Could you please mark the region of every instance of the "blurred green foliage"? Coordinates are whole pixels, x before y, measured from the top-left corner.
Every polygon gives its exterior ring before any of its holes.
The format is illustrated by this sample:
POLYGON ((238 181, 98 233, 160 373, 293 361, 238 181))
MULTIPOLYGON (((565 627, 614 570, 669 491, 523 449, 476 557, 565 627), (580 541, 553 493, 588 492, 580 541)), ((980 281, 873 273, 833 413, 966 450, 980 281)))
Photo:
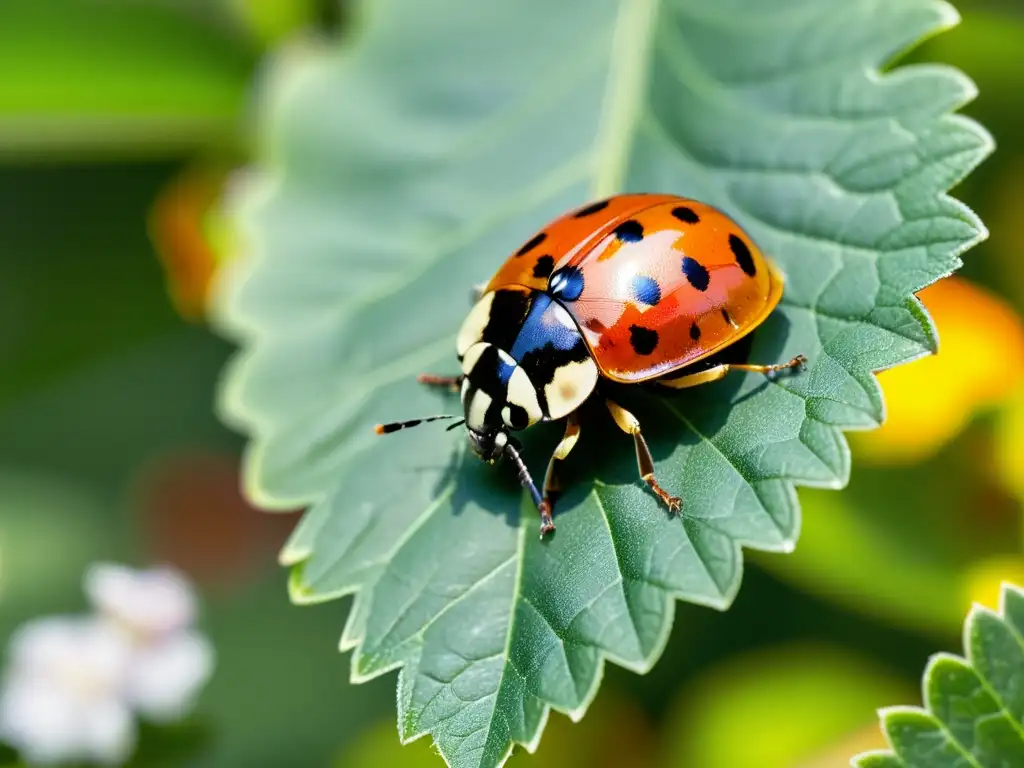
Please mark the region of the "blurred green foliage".
POLYGON ((202 148, 230 146, 240 138, 242 112, 258 50, 246 39, 162 4, 76 0, 6 0, 0 7, 0 69, 4 74, 0 95, 0 156, 19 158, 72 154, 93 156, 170 155, 202 148))
MULTIPOLYGON (((229 349, 175 315, 145 223, 152 204, 180 172, 198 162, 235 163, 246 156, 253 79, 265 54, 333 13, 304 2, 185 0, 5 0, 0 6, 0 449, 0 641, 21 621, 44 613, 82 610, 80 579, 84 564, 107 557, 145 565, 156 555, 194 564, 195 553, 153 539, 153 532, 175 528, 213 552, 249 544, 240 527, 224 529, 213 511, 223 499, 205 500, 198 515, 180 506, 157 526, 137 491, 142 478, 175 456, 237 456, 242 444, 211 417, 212 391, 229 349)), ((814 676, 836 675, 844 716, 836 720, 791 718, 774 750, 780 765, 800 766, 811 748, 873 719, 869 707, 910 702, 928 653, 955 646, 975 567, 998 555, 1007 569, 1020 558, 1024 425, 1024 393, 1010 411, 980 418, 934 457, 908 469, 854 464, 850 488, 843 493, 801 492, 805 513, 803 536, 793 556, 769 555, 748 566, 743 590, 727 615, 683 607, 656 673, 641 678, 610 667, 592 714, 577 726, 554 714, 539 756, 516 755, 511 763, 528 765, 550 752, 568 768, 594 737, 587 720, 618 736, 600 713, 613 698, 638 716, 640 738, 657 745, 653 765, 679 765, 663 755, 700 754, 713 765, 736 759, 747 721, 727 716, 752 706, 784 711, 814 697, 814 676), (856 681, 843 674, 847 665, 868 671, 856 681), (912 535, 927 521, 928 535, 912 535), (708 719, 687 717, 694 707, 708 719)), ((232 578, 200 581, 205 603, 201 624, 217 646, 220 665, 197 714, 209 732, 191 766, 372 765, 378 756, 419 752, 438 766, 424 739, 398 753, 391 677, 354 689, 347 683, 349 659, 331 646, 348 610, 345 603, 298 609, 289 605, 273 556, 292 519, 287 515, 232 578)), ((1024 30, 1024 17, 1016 3, 963 0, 961 26, 926 43, 911 59, 952 63, 977 81, 981 96, 965 110, 993 131, 1000 153, 956 191, 989 223, 993 236, 972 253, 962 273, 1024 309, 1024 270, 1017 247, 1024 163, 1024 71, 1016 64, 1024 30)), ((237 519, 261 526, 266 516, 244 507, 237 519)), ((14 756, 0 749, 0 766, 14 756)), ((1000 571, 982 571, 990 584, 1000 571)))

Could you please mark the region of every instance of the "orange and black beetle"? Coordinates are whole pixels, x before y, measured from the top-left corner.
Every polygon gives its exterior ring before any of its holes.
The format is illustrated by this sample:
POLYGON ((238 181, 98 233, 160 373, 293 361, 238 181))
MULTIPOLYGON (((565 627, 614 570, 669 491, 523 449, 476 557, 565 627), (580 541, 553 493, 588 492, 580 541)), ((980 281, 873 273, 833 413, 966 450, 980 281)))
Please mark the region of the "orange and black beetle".
MULTIPOLYGON (((551 222, 508 258, 481 293, 458 333, 456 345, 462 373, 456 377, 421 375, 420 382, 460 390, 470 445, 479 457, 492 463, 505 455, 516 464, 522 485, 529 490, 541 516, 541 536, 553 530, 552 499, 555 465, 570 453, 581 431, 576 411, 599 387, 601 379, 624 383, 654 382, 676 390, 720 379, 731 369, 766 374, 805 366, 802 354, 781 365, 734 364, 696 365, 748 335, 775 309, 783 293, 783 275, 731 218, 709 205, 676 196, 657 194, 626 194, 588 205, 551 222), (565 419, 566 430, 548 465, 542 494, 536 489, 511 433, 539 422, 565 419)), ((634 438, 640 477, 672 512, 680 511, 681 500, 665 491, 655 479, 653 461, 635 416, 608 398, 604 400, 616 424, 634 438)), ((381 434, 445 417, 441 416, 377 426, 381 434)))

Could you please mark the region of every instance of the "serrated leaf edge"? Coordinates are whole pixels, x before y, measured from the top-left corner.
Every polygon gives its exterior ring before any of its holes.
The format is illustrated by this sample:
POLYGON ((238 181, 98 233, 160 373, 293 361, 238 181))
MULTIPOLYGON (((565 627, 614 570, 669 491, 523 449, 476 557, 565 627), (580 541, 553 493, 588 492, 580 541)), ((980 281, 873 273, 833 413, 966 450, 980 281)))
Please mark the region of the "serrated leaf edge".
MULTIPOLYGON (((296 604, 314 604, 356 593, 356 602, 350 610, 340 644, 342 652, 359 646, 361 638, 355 637, 354 622, 361 601, 368 599, 366 585, 358 584, 333 592, 313 596, 302 583, 302 563, 310 555, 307 551, 289 548, 286 543, 279 556, 280 562, 291 567, 289 575, 289 595, 296 604)), ((244 406, 237 392, 246 378, 239 373, 247 364, 249 354, 243 352, 230 361, 223 374, 224 383, 215 407, 219 417, 227 424, 243 430, 261 419, 244 406)), ((246 463, 250 471, 244 473, 245 492, 254 503, 266 510, 292 510, 296 505, 316 503, 316 498, 286 499, 265 494, 255 481, 259 473, 253 470, 266 438, 254 436, 246 450, 246 463)), ((566 711, 546 703, 534 738, 523 746, 531 753, 537 748, 551 708, 562 711, 575 721, 581 718, 599 689, 606 660, 631 668, 602 651, 599 665, 591 685, 580 708, 566 711)), ((215 304, 224 310, 215 313, 215 322, 230 335, 241 340, 257 335, 267 337, 267 332, 256 334, 235 300, 215 304)), ((971 209, 948 194, 948 189, 936 196, 954 204, 967 224, 975 229, 975 236, 956 247, 951 254, 958 256, 988 236, 987 230, 971 209)), ((917 42, 901 46, 893 55, 912 49, 923 40, 956 25, 961 18, 954 8, 943 0, 934 2, 940 13, 929 34, 923 35, 917 42)), ((640 672, 648 672, 662 652, 674 620, 675 602, 681 598, 693 602, 701 602, 690 597, 669 593, 666 598, 670 605, 663 634, 647 661, 631 667, 640 672)), ((262 178, 252 180, 246 206, 239 209, 238 221, 248 220, 245 210, 251 211, 274 190, 275 180, 271 174, 261 174, 262 178), (262 194, 252 194, 255 188, 262 194)), ((985 130, 972 120, 947 112, 942 119, 961 122, 979 137, 978 163, 995 145, 985 130)), ((245 259, 236 264, 227 264, 217 280, 230 281, 229 274, 235 270, 247 272, 263 259, 258 249, 249 242, 245 259)), ((919 320, 926 336, 937 350, 937 337, 933 321, 921 301, 912 295, 907 299, 920 309, 919 320)), ((737 578, 720 601, 706 601, 711 607, 723 610, 730 605, 740 587, 744 560, 741 556, 738 560, 737 578)), ((875 397, 882 405, 880 424, 885 418, 884 401, 875 373, 886 368, 879 368, 865 377, 872 382, 875 397)), ((355 664, 358 654, 353 654, 352 681, 358 682, 378 676, 397 667, 405 674, 402 662, 363 678, 356 673, 355 664)), ((962 102, 968 103, 976 92, 971 80, 954 68, 944 68, 951 75, 971 84, 962 102)), ((837 483, 789 482, 791 486, 841 487, 846 484, 840 478, 837 483)), ((854 429, 825 424, 844 445, 847 456, 849 452, 843 432, 854 429)), ((880 715, 914 709, 903 707, 893 707, 878 711, 880 715)), ((407 738, 399 733, 404 744, 429 733, 424 732, 407 738)), ((656 6, 658 0, 643 0, 649 13, 656 6)), ((880 83, 883 75, 877 67, 869 74, 880 83)), ((777 551, 791 551, 792 541, 787 539, 777 551)), ((511 754, 517 742, 511 742, 502 763, 511 754)), ((743 543, 734 539, 735 549, 742 555, 743 543)), ((955 271, 955 266, 950 271, 928 281, 927 285, 955 271)), ((404 714, 399 696, 399 723, 404 714)), ((232 284, 239 287, 244 281, 235 277, 232 284)), ((616 175, 609 169, 607 177, 614 179, 616 175)), ((964 170, 969 172, 974 163, 964 170)))
MULTIPOLYGON (((1007 718, 1024 740, 1024 728, 1005 707, 1005 703, 989 682, 975 667, 971 658, 971 637, 975 618, 982 615, 993 618, 1006 626, 1023 646, 1024 640, 1005 617, 1005 602, 1008 593, 1012 592, 1024 598, 1024 589, 1004 580, 1000 582, 999 611, 994 611, 975 601, 967 613, 963 625, 961 641, 965 652, 964 656, 944 651, 937 652, 929 656, 922 674, 921 691, 923 703, 928 701, 928 685, 934 670, 938 663, 944 660, 963 662, 973 670, 984 688, 1001 706, 1001 711, 1007 718)), ((886 728, 889 718, 903 714, 922 714, 937 724, 948 739, 972 765, 981 768, 974 756, 961 744, 949 730, 944 722, 926 706, 893 705, 879 708, 877 712, 882 728, 882 733, 889 746, 888 750, 871 750, 859 753, 850 758, 850 765, 854 768, 859 768, 861 760, 875 756, 894 757, 903 762, 894 749, 886 728)))

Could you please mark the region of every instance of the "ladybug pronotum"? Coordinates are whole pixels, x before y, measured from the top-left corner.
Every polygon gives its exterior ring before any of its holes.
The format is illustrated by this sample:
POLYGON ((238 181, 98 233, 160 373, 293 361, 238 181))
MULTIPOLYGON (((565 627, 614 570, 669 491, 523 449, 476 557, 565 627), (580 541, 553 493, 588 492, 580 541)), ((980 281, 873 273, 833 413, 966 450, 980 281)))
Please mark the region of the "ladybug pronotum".
MULTIPOLYGON (((594 394, 602 397, 616 425, 634 439, 640 477, 672 513, 680 512, 682 501, 662 488, 654 476, 654 463, 636 417, 603 393, 602 381, 636 384, 648 381, 672 391, 714 381, 735 370, 767 374, 805 366, 802 354, 781 365, 718 363, 708 359, 745 337, 766 319, 782 298, 783 275, 733 220, 717 209, 696 201, 664 194, 625 194, 591 204, 551 222, 509 257, 479 295, 458 333, 456 347, 462 373, 456 376, 420 375, 419 382, 459 391, 471 450, 490 464, 505 456, 517 466, 520 482, 530 493, 541 517, 541 537, 555 529, 552 518, 556 465, 567 457, 580 436, 579 407, 594 394), (536 488, 512 433, 540 422, 566 419, 566 429, 548 464, 542 493, 536 488)), ((437 416, 376 426, 381 434, 452 416, 437 416)))

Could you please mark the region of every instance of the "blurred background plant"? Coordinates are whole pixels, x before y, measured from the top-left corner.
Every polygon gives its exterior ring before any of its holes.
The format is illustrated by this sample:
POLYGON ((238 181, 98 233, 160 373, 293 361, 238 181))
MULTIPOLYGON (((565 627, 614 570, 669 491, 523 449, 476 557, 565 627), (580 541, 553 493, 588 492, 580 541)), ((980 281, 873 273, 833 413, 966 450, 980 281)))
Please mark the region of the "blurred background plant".
MULTIPOLYGON (((258 514, 239 496, 237 460, 242 441, 217 423, 211 411, 215 381, 230 349, 204 328, 207 291, 232 235, 215 211, 231 174, 248 159, 252 103, 261 68, 283 48, 347 33, 351 21, 336 2, 297 0, 4 0, 0 13, 0 361, 0 640, 32 617, 83 610, 80 575, 95 560, 173 564, 189 575, 203 596, 204 629, 217 649, 218 667, 195 710, 210 735, 187 758, 191 766, 439 765, 426 741, 399 748, 394 725, 394 681, 389 676, 355 689, 348 681, 348 661, 332 645, 344 621, 345 606, 290 607, 275 557, 296 516, 258 514)), ((963 24, 916 49, 912 59, 956 64, 977 82, 981 96, 965 110, 994 133, 1000 152, 955 192, 989 224, 992 237, 969 254, 962 272, 921 293, 940 330, 941 355, 881 375, 890 416, 884 429, 850 436, 854 457, 851 483, 843 493, 800 490, 805 522, 794 555, 752 555, 740 596, 726 615, 680 604, 674 631, 655 674, 639 677, 610 666, 594 708, 579 726, 554 713, 538 756, 516 753, 511 764, 670 766, 839 766, 859 750, 883 746, 873 710, 886 704, 915 702, 922 661, 935 649, 955 649, 964 612, 973 600, 994 607, 1001 579, 1024 583, 1021 518, 1024 495, 1024 268, 1017 247, 1024 208, 1024 148, 1018 130, 1024 115, 1024 15, 1014 3, 960 0, 963 24)), ((158 765, 172 744, 143 729, 138 759, 158 765)), ((18 758, 0 750, 0 765, 18 758)))

